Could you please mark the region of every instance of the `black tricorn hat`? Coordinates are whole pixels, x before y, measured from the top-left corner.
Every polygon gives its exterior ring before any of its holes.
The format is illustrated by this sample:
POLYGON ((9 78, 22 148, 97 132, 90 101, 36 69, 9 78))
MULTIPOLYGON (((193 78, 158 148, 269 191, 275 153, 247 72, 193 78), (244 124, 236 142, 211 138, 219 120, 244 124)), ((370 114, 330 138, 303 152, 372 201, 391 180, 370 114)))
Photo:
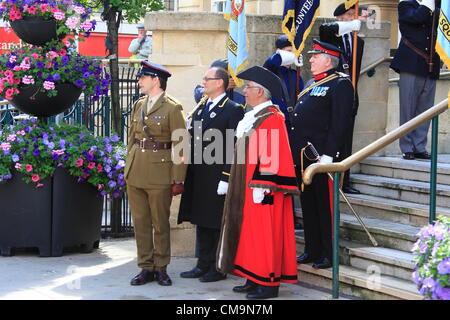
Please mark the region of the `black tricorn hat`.
POLYGON ((265 68, 260 66, 253 66, 237 74, 237 77, 241 79, 252 81, 261 85, 270 91, 272 95, 281 98, 283 97, 282 90, 282 86, 280 78, 272 72, 265 68))
POLYGON ((164 67, 158 64, 151 62, 147 60, 143 60, 141 63, 141 67, 137 74, 137 78, 143 75, 158 76, 166 79, 170 77, 171 75, 170 71, 164 67))
POLYGON ((334 45, 326 42, 320 41, 316 39, 312 39, 314 44, 312 50, 308 51, 308 53, 313 54, 325 53, 334 56, 339 57, 343 52, 341 49, 334 45))

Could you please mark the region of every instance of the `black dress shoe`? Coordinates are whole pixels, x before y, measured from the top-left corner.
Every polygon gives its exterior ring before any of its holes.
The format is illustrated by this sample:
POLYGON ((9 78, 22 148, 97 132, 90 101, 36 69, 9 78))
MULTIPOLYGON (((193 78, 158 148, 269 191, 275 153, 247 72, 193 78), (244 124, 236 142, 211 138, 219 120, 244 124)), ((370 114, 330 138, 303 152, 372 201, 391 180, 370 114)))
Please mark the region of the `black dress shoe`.
POLYGON ((278 294, 279 286, 266 286, 258 285, 256 291, 251 293, 246 294, 246 298, 251 299, 265 299, 278 297, 278 294))
POLYGON ((415 156, 413 152, 405 152, 407 153, 403 153, 403 159, 408 160, 414 160, 415 158, 415 156))
POLYGON ((141 285, 143 285, 154 280, 155 276, 155 273, 145 269, 141 269, 143 270, 131 280, 130 284, 134 286, 141 285))
POLYGON ((358 190, 352 187, 348 186, 344 186, 342 189, 344 193, 353 194, 360 194, 362 193, 358 190))
POLYGON ((218 272, 216 271, 210 271, 208 272, 199 278, 199 281, 202 282, 214 282, 226 279, 226 275, 218 272))
POLYGON ((241 286, 237 286, 233 287, 232 291, 239 293, 251 293, 256 292, 258 285, 254 282, 250 280, 247 279, 245 285, 241 286))
POLYGON ((431 159, 431 155, 426 151, 418 153, 414 153, 414 157, 418 159, 422 159, 429 160, 431 159))
POLYGON ((155 277, 159 285, 164 286, 171 286, 172 284, 172 282, 170 278, 166 272, 166 270, 158 270, 160 271, 155 271, 155 277))
POLYGON ((328 258, 325 257, 319 262, 313 264, 312 267, 316 269, 324 269, 332 267, 332 263, 331 262, 328 258))
POLYGON ((185 278, 198 278, 202 276, 208 272, 207 268, 206 270, 200 268, 196 266, 192 270, 180 273, 180 277, 185 278))
POLYGON ((297 263, 302 264, 306 264, 314 261, 311 256, 311 255, 307 253, 304 253, 298 257, 297 258, 297 263))

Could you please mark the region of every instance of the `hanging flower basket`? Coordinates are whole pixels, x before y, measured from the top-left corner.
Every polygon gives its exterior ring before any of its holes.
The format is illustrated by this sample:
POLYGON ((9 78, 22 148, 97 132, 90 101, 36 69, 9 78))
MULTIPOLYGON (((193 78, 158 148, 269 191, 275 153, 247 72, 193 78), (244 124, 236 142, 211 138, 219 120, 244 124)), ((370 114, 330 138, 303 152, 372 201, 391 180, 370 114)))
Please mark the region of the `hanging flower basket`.
POLYGON ((11 27, 18 37, 27 43, 34 45, 41 46, 53 40, 63 39, 65 36, 65 34, 61 34, 57 37, 57 27, 56 20, 54 19, 47 20, 42 17, 24 17, 23 19, 15 20, 10 22, 11 27))
POLYGON ((58 93, 58 95, 50 98, 46 93, 40 92, 38 86, 28 86, 20 90, 20 93, 15 96, 10 102, 13 105, 20 110, 25 113, 39 117, 49 117, 63 112, 75 104, 81 94, 81 89, 72 84, 61 83, 63 84, 56 84, 55 89, 58 93))
POLYGON ((2 0, 0 4, 0 18, 10 23, 11 27, 20 39, 30 44, 37 45, 43 45, 49 41, 56 39, 61 39, 69 34, 80 35, 87 37, 95 28, 96 24, 96 20, 89 20, 92 8, 86 8, 81 4, 71 0, 2 0))

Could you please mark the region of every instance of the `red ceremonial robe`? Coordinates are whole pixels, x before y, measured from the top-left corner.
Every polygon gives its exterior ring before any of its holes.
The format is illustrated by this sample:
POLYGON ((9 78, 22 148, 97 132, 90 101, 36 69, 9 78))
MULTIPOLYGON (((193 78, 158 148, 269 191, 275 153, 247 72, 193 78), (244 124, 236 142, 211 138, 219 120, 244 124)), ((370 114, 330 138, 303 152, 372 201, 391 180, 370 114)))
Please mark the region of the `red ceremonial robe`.
POLYGON ((245 145, 245 165, 234 165, 231 172, 230 183, 225 202, 225 206, 218 252, 217 266, 220 271, 239 275, 259 284, 267 286, 277 286, 282 282, 297 283, 296 245, 293 222, 292 195, 299 194, 284 117, 275 106, 270 106, 257 113, 257 119, 249 136, 247 142, 243 142, 246 136, 239 139, 236 145, 235 159, 240 146, 245 145), (253 188, 263 188, 271 190, 262 203, 253 203, 253 188))

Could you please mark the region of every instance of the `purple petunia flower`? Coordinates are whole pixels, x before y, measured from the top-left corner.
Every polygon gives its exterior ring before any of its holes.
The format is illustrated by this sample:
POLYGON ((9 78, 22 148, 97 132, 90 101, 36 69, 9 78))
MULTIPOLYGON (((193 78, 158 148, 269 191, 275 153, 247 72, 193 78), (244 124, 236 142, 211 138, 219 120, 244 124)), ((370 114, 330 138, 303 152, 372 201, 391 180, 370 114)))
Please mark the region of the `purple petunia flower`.
POLYGON ((14 162, 18 162, 20 159, 18 155, 16 154, 15 153, 12 157, 12 161, 14 162))
POLYGON ((117 184, 115 181, 111 180, 108 182, 108 186, 111 188, 114 188, 117 184))
POLYGON ((450 273, 450 258, 447 258, 438 264, 437 268, 440 275, 445 275, 450 273))
POLYGON ((34 149, 33 154, 35 157, 39 157, 40 155, 40 151, 38 149, 34 149))

